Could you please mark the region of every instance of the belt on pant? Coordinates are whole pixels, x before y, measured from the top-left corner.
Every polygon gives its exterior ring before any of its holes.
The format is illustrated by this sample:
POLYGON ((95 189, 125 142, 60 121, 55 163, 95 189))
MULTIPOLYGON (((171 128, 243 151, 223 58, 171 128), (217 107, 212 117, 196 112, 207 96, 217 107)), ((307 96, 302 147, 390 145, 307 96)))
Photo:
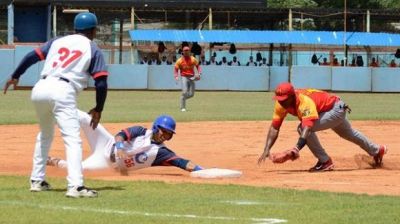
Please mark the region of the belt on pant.
MULTIPOLYGON (((68 83, 70 82, 69 79, 63 77, 59 77, 59 81, 60 80, 64 81, 68 83)), ((48 76, 43 76, 42 79, 46 79, 47 77, 48 76)))

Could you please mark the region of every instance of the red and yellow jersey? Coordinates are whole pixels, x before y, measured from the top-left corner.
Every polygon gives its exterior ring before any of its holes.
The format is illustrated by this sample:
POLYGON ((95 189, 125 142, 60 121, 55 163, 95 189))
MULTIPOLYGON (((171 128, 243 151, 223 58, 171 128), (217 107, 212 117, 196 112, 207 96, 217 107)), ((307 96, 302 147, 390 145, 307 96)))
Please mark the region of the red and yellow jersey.
POLYGON ((307 126, 312 127, 315 121, 319 119, 319 114, 327 111, 331 110, 339 98, 324 91, 319 90, 315 89, 297 89, 296 92, 296 103, 295 107, 285 109, 276 101, 275 103, 272 124, 273 128, 279 129, 284 119, 288 113, 293 115, 297 117, 301 122, 303 127, 307 126))
POLYGON ((177 77, 178 75, 178 70, 180 70, 181 76, 191 76, 195 75, 194 70, 195 65, 199 73, 201 72, 201 68, 200 68, 198 60, 194 57, 193 56, 187 57, 182 56, 182 57, 177 60, 175 64, 174 73, 174 77, 177 77))

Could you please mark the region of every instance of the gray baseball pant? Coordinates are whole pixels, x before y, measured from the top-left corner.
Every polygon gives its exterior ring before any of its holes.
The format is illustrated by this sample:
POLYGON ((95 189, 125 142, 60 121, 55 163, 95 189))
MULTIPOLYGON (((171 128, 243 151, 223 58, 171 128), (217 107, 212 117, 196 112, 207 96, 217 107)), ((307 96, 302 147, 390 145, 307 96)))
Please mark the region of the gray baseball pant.
POLYGON ((195 88, 195 81, 191 80, 190 79, 189 77, 181 76, 182 88, 182 93, 180 101, 180 107, 181 109, 185 108, 186 110, 186 100, 194 96, 195 88))
MULTIPOLYGON (((372 142, 364 135, 360 132, 352 128, 350 122, 347 120, 346 115, 345 103, 341 100, 339 100, 330 111, 324 112, 319 114, 319 119, 315 122, 313 127, 309 136, 306 140, 307 141, 307 145, 313 154, 314 156, 318 158, 319 162, 325 162, 329 160, 329 157, 325 150, 320 143, 318 138, 315 132, 328 129, 332 129, 336 134, 345 139, 358 145, 359 146, 370 155, 375 156, 379 149, 379 145, 372 142)), ((301 133, 301 123, 298 127, 298 132, 301 133)))

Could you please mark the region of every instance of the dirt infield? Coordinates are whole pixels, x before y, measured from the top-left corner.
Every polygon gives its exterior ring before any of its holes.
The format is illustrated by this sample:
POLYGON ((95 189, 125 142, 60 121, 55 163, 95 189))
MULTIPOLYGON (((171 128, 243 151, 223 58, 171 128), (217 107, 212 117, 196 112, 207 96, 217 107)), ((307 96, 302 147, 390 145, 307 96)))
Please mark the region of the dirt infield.
MULTIPOLYGON (((127 176, 120 176, 113 171, 85 171, 85 178, 112 180, 158 180, 170 182, 191 182, 250 185, 255 186, 268 186, 281 188, 310 189, 325 191, 362 193, 371 194, 400 195, 400 145, 400 141, 396 138, 400 132, 400 121, 371 121, 365 122, 359 121, 353 122, 353 126, 378 143, 385 144, 389 147, 389 152, 384 158, 384 167, 380 169, 373 169, 366 164, 359 165, 355 162, 355 157, 359 158, 366 153, 355 145, 339 138, 333 131, 323 131, 318 134, 322 143, 334 161, 336 167, 334 171, 321 173, 309 173, 307 169, 315 164, 316 160, 307 148, 303 149, 299 160, 278 165, 273 164, 269 161, 258 167, 257 160, 262 151, 269 122, 265 121, 240 122, 199 122, 179 123, 177 127, 177 135, 167 145, 179 155, 205 167, 231 168, 243 171, 243 177, 235 179, 220 179, 208 180, 191 178, 187 172, 171 167, 154 167, 137 171, 127 176)), ((1 144, 0 157, 0 174, 30 175, 35 138, 38 131, 37 125, 1 125, 0 129, 1 133, 0 140, 1 144)), ((291 147, 296 143, 298 136, 295 130, 298 122, 285 122, 281 129, 280 136, 272 151, 280 151, 291 147)), ((59 133, 57 131, 50 155, 64 157, 64 147, 59 133)), ((113 134, 131 124, 105 124, 106 128, 113 134)), ((50 166, 47 171, 49 176, 65 176, 65 171, 50 166)), ((88 146, 84 138, 84 157, 88 155, 88 146)), ((140 125, 149 127, 149 123, 140 125)))

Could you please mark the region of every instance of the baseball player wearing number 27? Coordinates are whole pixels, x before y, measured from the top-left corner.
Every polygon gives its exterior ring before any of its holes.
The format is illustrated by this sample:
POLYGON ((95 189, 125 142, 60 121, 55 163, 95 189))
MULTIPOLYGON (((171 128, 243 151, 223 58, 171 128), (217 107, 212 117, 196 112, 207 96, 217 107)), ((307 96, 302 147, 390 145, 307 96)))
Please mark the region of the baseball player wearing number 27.
POLYGON ((97 197, 97 192, 84 186, 82 170, 82 142, 80 138, 80 129, 76 99, 79 92, 87 86, 88 78, 92 77, 95 81, 96 91, 96 106, 88 112, 91 116, 90 125, 92 129, 96 129, 101 117, 107 93, 107 78, 108 74, 103 56, 96 44, 92 41, 96 34, 97 18, 94 14, 87 12, 76 15, 74 22, 75 34, 53 39, 26 55, 6 83, 4 94, 11 85, 16 86, 21 75, 32 65, 45 59, 44 67, 41 72, 40 79, 35 85, 32 90, 31 98, 39 120, 40 132, 37 136, 33 159, 33 169, 31 175, 31 191, 35 192, 48 190, 52 188, 45 180, 46 162, 54 134, 54 124, 58 125, 65 144, 68 167, 68 173, 67 180, 68 184, 66 196, 75 198, 82 197, 97 197))
POLYGON ((371 141, 359 131, 353 129, 346 117, 346 112, 351 112, 350 108, 337 96, 328 93, 320 90, 312 89, 294 89, 293 85, 289 83, 281 83, 276 87, 274 99, 276 100, 275 105, 272 123, 269 129, 263 154, 259 158, 258 163, 263 162, 268 156, 275 163, 281 163, 299 158, 299 152, 306 144, 318 161, 315 166, 311 167, 308 171, 312 172, 327 171, 334 169, 334 164, 320 143, 316 134, 316 132, 327 129, 331 129, 341 137, 357 145, 374 158, 375 166, 381 166, 383 157, 387 151, 386 145, 377 145, 371 141), (270 154, 270 150, 278 137, 281 124, 288 113, 297 117, 301 122, 297 129, 300 136, 295 146, 282 152, 270 154))
MULTIPOLYGON (((178 156, 163 143, 169 140, 175 135, 176 123, 172 117, 167 115, 162 115, 154 120, 151 130, 141 126, 134 126, 126 128, 117 133, 114 138, 100 123, 94 131, 90 126, 90 117, 86 112, 79 111, 79 117, 80 125, 88 141, 92 154, 82 162, 83 170, 95 170, 113 167, 120 171, 120 175, 128 175, 129 171, 136 170, 153 166, 174 166, 189 171, 197 171, 203 168, 189 161, 178 156)), ((58 158, 53 157, 49 157, 46 165, 62 168, 68 168, 67 162, 58 158)))

